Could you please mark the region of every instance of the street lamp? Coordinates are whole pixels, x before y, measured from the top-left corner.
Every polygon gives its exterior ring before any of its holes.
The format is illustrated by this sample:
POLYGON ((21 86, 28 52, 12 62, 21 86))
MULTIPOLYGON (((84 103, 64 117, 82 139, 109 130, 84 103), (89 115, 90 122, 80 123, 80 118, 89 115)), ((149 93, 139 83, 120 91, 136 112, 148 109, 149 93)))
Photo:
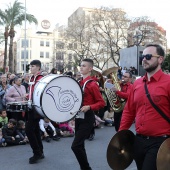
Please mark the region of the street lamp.
POLYGON ((138 73, 137 73, 139 77, 139 47, 140 42, 139 41, 139 37, 143 36, 142 35, 141 32, 139 35, 139 32, 136 32, 136 35, 132 37, 135 38, 136 38, 136 43, 135 44, 137 48, 137 71, 138 73))
POLYGON ((26 72, 26 0, 25 1, 25 27, 24 40, 25 44, 24 42, 24 75, 26 72))

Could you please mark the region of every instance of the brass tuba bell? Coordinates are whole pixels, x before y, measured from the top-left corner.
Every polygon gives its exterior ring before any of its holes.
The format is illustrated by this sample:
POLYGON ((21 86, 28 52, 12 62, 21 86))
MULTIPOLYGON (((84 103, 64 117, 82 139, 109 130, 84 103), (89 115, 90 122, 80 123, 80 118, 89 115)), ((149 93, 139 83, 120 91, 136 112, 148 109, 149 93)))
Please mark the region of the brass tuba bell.
MULTIPOLYGON (((123 109, 125 104, 125 100, 116 95, 116 93, 111 90, 112 89, 106 88, 105 84, 104 87, 105 93, 107 97, 111 107, 113 108, 114 112, 121 112, 123 109)), ((118 67, 113 67, 108 69, 104 71, 103 71, 102 75, 105 76, 107 76, 112 73, 111 78, 111 79, 106 80, 106 82, 105 83, 109 81, 112 81, 113 85, 114 83, 115 88, 119 89, 117 90, 121 90, 121 89, 117 76, 118 67)))

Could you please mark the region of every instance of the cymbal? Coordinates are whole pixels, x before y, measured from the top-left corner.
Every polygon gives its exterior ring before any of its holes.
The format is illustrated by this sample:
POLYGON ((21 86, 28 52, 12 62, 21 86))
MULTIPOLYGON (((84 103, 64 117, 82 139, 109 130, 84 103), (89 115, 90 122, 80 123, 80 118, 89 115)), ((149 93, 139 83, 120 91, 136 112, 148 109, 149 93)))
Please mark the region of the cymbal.
POLYGON ((120 131, 113 136, 108 146, 107 151, 107 160, 110 167, 114 170, 123 170, 127 168, 131 163, 133 160, 133 147, 135 136, 130 130, 123 130, 121 131, 120 131))
POLYGON ((157 158, 157 170, 168 170, 170 167, 170 138, 169 138, 165 140, 160 147, 158 151, 157 158))

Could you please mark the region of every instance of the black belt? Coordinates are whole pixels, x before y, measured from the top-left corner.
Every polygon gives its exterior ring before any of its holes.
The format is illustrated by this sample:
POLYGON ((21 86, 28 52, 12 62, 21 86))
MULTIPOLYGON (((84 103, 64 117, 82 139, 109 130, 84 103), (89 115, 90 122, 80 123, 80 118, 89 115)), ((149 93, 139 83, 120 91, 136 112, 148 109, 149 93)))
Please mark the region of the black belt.
POLYGON ((170 137, 169 135, 157 136, 147 136, 139 134, 136 134, 136 136, 146 139, 153 139, 166 138, 170 137))

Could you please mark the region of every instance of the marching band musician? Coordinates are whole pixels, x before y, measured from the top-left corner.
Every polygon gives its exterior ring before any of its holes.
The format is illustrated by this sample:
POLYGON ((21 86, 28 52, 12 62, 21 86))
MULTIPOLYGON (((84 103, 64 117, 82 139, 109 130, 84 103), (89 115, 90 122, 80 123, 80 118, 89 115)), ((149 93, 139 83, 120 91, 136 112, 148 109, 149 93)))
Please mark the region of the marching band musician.
MULTIPOLYGON (((41 117, 38 115, 34 109, 30 108, 30 109, 28 112, 28 120, 26 123, 26 133, 29 140, 29 143, 33 151, 33 156, 29 158, 29 163, 32 164, 36 163, 39 160, 44 158, 43 147, 43 146, 41 138, 39 125, 39 121, 41 117)), ((40 73, 41 66, 41 62, 38 60, 32 60, 30 64, 30 69, 32 76, 30 79, 30 86, 29 90, 30 90, 29 96, 29 100, 33 98, 32 97, 34 89, 35 86, 38 81, 39 80, 43 77, 40 73)))
POLYGON ((142 59, 142 63, 143 67, 146 71, 146 75, 140 78, 135 81, 127 102, 122 115, 121 123, 119 131, 129 129, 135 119, 135 124, 136 134, 134 144, 134 159, 136 163, 138 170, 157 170, 156 163, 157 156, 158 150, 160 146, 170 135, 170 80, 169 75, 166 74, 161 70, 161 66, 164 60, 165 53, 163 49, 160 45, 156 44, 147 44, 143 52, 142 59), (153 103, 164 113, 162 114, 168 118, 165 119, 162 115, 158 109, 154 108, 153 103))
POLYGON ((82 87, 85 86, 84 90, 83 101, 82 107, 78 116, 75 120, 75 137, 71 147, 79 163, 81 170, 91 170, 91 168, 88 161, 84 144, 85 141, 89 136, 93 127, 95 120, 95 116, 93 111, 99 110, 99 109, 104 107, 105 103, 103 99, 99 90, 99 86, 98 85, 90 76, 93 69, 93 60, 86 58, 87 59, 83 59, 80 68, 80 73, 82 74, 83 78, 79 82, 82 87), (88 81, 91 80, 93 81, 88 81))
MULTIPOLYGON (((115 92, 117 96, 123 99, 125 99, 126 102, 127 100, 129 95, 132 88, 132 86, 131 82, 132 76, 131 72, 126 71, 123 75, 122 78, 122 80, 120 84, 121 89, 120 91, 115 87, 114 86, 111 90, 115 92)), ((122 118, 122 112, 124 111, 119 111, 121 112, 115 112, 114 115, 114 122, 115 130, 118 131, 120 126, 121 116, 122 118)))

